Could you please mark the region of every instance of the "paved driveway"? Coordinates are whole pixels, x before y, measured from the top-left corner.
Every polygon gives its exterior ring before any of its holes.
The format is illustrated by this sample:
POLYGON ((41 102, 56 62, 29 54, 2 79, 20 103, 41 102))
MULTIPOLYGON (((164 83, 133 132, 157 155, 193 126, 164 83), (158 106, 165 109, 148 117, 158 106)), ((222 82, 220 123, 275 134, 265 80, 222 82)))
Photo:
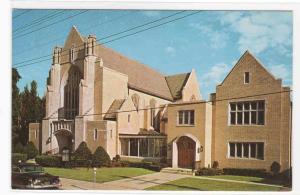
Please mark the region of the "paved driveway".
POLYGON ((71 190, 142 190, 149 187, 162 184, 168 182, 179 179, 187 177, 189 177, 188 175, 184 175, 168 173, 157 172, 157 173, 150 174, 129 178, 127 178, 119 180, 109 182, 101 183, 97 183, 75 180, 71 179, 61 178, 62 185, 62 189, 71 190))

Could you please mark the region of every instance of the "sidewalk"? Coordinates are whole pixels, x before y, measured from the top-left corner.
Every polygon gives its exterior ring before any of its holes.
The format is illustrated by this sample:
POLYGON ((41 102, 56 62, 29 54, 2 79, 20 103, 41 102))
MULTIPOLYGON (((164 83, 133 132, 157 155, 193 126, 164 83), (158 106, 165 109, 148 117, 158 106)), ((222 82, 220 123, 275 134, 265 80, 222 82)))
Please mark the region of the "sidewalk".
POLYGON ((190 177, 188 175, 184 175, 158 172, 158 173, 149 174, 130 178, 127 178, 119 180, 109 182, 101 183, 96 183, 84 181, 69 179, 64 178, 60 178, 62 183, 62 189, 67 190, 142 190, 146 188, 172 181, 183 178, 188 177, 190 177))

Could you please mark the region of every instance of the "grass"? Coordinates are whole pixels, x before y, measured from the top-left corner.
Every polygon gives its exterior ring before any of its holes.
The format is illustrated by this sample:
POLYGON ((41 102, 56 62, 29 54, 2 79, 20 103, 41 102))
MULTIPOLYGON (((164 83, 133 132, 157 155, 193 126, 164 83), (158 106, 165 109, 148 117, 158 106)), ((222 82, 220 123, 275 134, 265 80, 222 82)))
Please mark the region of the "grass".
POLYGON ((209 180, 198 178, 184 178, 182 179, 181 179, 170 182, 156 186, 151 187, 146 189, 147 190, 190 190, 211 191, 278 191, 281 189, 280 187, 266 186, 251 184, 236 183, 232 182, 218 181, 209 180))
MULTIPOLYGON (((117 180, 141 175, 153 173, 153 171, 141 168, 116 167, 114 168, 98 168, 96 172, 96 180, 99 184, 100 183, 117 180)), ((69 169, 63 168, 52 168, 46 167, 45 171, 50 174, 65 178, 73 179, 77 180, 90 181, 92 182, 94 177, 93 170, 94 169, 80 168, 69 169)))
POLYGON ((254 182, 263 183, 264 178, 258 177, 244 176, 228 175, 218 175, 214 176, 204 176, 209 178, 224 179, 232 180, 241 181, 254 182))

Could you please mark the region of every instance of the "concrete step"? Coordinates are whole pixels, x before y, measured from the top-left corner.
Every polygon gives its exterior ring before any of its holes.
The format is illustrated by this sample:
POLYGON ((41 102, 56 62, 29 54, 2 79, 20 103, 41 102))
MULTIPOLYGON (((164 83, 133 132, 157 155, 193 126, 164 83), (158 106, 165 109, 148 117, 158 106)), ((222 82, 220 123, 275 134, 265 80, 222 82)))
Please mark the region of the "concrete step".
POLYGON ((189 175, 194 175, 194 171, 191 169, 178 168, 166 167, 167 168, 163 168, 161 171, 161 172, 168 173, 180 174, 189 175))

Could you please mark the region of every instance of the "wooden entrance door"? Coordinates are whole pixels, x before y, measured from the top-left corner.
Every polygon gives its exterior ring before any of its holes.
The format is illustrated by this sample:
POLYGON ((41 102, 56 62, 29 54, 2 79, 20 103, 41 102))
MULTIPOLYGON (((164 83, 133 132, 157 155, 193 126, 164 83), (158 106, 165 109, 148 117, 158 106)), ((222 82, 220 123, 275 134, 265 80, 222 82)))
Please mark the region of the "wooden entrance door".
POLYGON ((178 153, 178 167, 185 168, 189 168, 193 169, 194 168, 195 160, 195 146, 196 144, 191 138, 184 136, 178 139, 180 140, 177 141, 178 153))

